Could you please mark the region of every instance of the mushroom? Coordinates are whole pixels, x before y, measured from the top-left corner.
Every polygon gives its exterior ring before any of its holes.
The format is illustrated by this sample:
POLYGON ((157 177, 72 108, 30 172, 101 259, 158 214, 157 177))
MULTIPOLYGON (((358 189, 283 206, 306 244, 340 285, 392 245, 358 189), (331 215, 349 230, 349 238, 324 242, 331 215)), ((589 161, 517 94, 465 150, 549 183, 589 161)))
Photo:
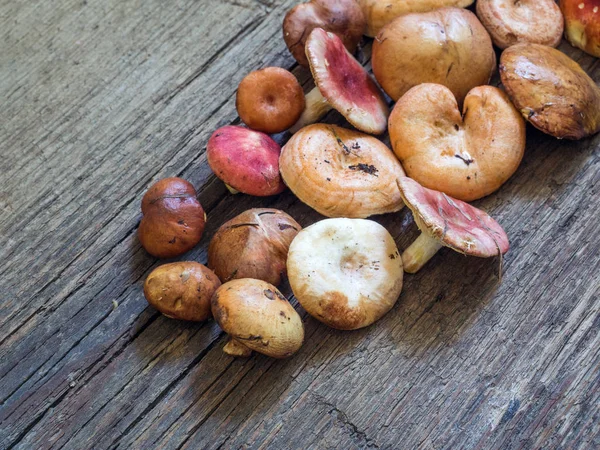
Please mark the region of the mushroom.
POLYGON ((314 28, 321 28, 337 35, 349 52, 354 52, 362 37, 365 27, 365 19, 361 9, 355 0, 312 0, 306 3, 299 4, 287 12, 283 22, 283 36, 288 49, 299 64, 308 67, 308 62, 305 52, 305 45, 306 39, 314 28))
POLYGON ((208 265, 223 282, 238 278, 249 278, 260 279, 277 286, 286 272, 286 262, 289 246, 291 242, 302 227, 290 216, 284 212, 276 209, 262 208, 257 208, 246 211, 225 223, 217 230, 210 243, 208 251, 208 265))
POLYGON ((193 248, 200 241, 205 227, 206 217, 204 210, 196 197, 196 192, 192 184, 180 178, 173 177, 160 180, 151 186, 142 198, 141 210, 143 215, 138 230, 138 236, 141 243, 148 253, 158 258, 171 258, 182 254, 193 248))
POLYGON ((352 330, 368 326, 378 320, 392 308, 400 294, 403 282, 403 263, 393 238, 385 228, 374 221, 359 219, 338 218, 322 220, 302 230, 292 242, 288 256, 287 266, 290 285, 295 296, 304 309, 313 317, 331 327, 344 330, 352 330))
POLYGON ((565 37, 573 46, 577 47, 594 56, 600 57, 600 0, 561 0, 560 5, 566 22, 565 29, 566 27, 565 37))
POLYGON ((496 59, 491 40, 486 30, 473 13, 467 10, 456 8, 445 8, 425 13, 412 13, 396 18, 381 30, 373 43, 372 62, 373 72, 377 80, 386 93, 395 101, 414 86, 426 82, 441 84, 449 88, 461 104, 467 93, 474 87, 488 83, 496 67, 496 59))
POLYGON ((211 300, 212 296, 221 283, 215 274, 202 264, 191 261, 164 264, 154 269, 148 276, 144 284, 144 295, 150 305, 169 318, 194 321, 204 321, 211 317, 211 300))
POLYGON ((536 43, 556 47, 561 41, 563 30, 563 17, 559 7, 554 0, 478 0, 476 4, 476 11, 478 17, 491 36, 495 45, 502 49, 518 43, 536 43))
POLYGON ((322 124, 315 124, 304 128, 295 134, 283 148, 280 160, 280 170, 285 183, 300 200, 322 214, 329 217, 350 217, 361 218, 400 210, 403 205, 395 180, 405 175, 402 167, 388 147, 374 137, 332 125, 322 124))
POLYGON ((359 3, 365 16, 367 24, 365 35, 371 37, 375 37, 383 27, 397 17, 405 14, 412 13, 428 12, 445 7, 455 7, 464 8, 470 6, 474 0, 415 0, 411 1, 403 0, 359 0, 359 3))
POLYGON ((421 232, 420 236, 403 252, 402 257, 404 269, 407 273, 415 273, 423 267, 443 245, 461 253, 472 256, 485 257, 501 256, 506 253, 509 248, 508 237, 500 225, 486 213, 464 202, 437 191, 425 188, 410 178, 406 177, 399 180, 398 184, 404 201, 413 213, 414 220, 421 232))
POLYGON ((296 123, 303 111, 305 106, 304 92, 294 75, 284 69, 277 67, 267 67, 248 74, 239 85, 236 97, 236 108, 241 119, 249 128, 271 134, 281 132, 286 130, 296 123))
POLYGON ((562 52, 553 48, 536 44, 518 44, 507 49, 501 54, 500 74, 501 80, 514 105, 531 124, 543 132, 558 138, 581 139, 600 131, 600 89, 579 65, 562 52))
POLYGON ((362 131, 373 134, 382 134, 386 128, 389 109, 380 90, 361 64, 345 49, 341 40, 334 34, 316 27, 311 33, 306 42, 306 52, 316 87, 306 95, 306 107, 297 123, 290 130, 294 132, 307 125, 315 122, 332 108, 341 113, 353 126, 362 131))
POLYGON ((281 150, 280 146, 267 134, 242 127, 229 125, 219 128, 211 136, 207 145, 207 157, 209 165, 217 177, 224 181, 228 189, 234 194, 238 192, 256 196, 268 196, 280 193, 286 188, 279 174, 278 160, 281 150))
POLYGON ((216 290, 211 301, 212 313, 217 323, 230 337, 229 342, 224 346, 223 351, 233 356, 249 356, 253 350, 274 358, 285 358, 290 356, 301 347, 304 337, 304 328, 301 318, 284 296, 272 285, 264 281, 246 278, 229 281, 216 290))
POLYGON ((421 84, 410 89, 396 104, 389 119, 390 140, 395 153, 400 160, 408 176, 426 187, 437 190, 464 201, 471 201, 485 196, 497 190, 517 169, 524 154, 526 135, 525 122, 506 95, 496 87, 482 86, 472 89, 465 98, 462 116, 453 93, 446 87, 438 84, 421 84))

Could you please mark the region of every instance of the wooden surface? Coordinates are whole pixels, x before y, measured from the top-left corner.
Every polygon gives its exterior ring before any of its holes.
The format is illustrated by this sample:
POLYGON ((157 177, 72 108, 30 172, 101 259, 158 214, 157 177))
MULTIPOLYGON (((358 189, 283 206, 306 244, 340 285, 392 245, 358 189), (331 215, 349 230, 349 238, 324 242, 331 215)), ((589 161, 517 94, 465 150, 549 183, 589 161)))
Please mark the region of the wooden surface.
MULTIPOLYGON (((203 0, 11 1, 0 1, 0 237, 0 447, 4 449, 167 448, 401 449, 524 448, 600 448, 600 135, 580 142, 561 142, 528 128, 528 150, 518 173, 497 193, 477 203, 504 225, 513 246, 505 259, 503 281, 497 279, 497 261, 466 258, 444 248, 418 275, 406 276, 404 290, 395 308, 374 326, 355 332, 334 331, 303 314, 307 340, 298 355, 280 362, 259 355, 235 360, 221 353, 225 338, 214 323, 196 324, 168 320, 149 307, 141 294, 144 277, 160 262, 143 252, 136 237, 141 196, 151 183, 165 176, 183 176, 200 189, 200 198, 208 213, 208 227, 200 246, 181 258, 206 262, 206 246, 218 225, 251 206, 270 206, 285 210, 305 226, 320 218, 288 193, 265 199, 229 195, 209 171, 204 154, 206 141, 214 128, 237 121, 234 103, 235 86, 248 71, 268 65, 294 67, 281 37, 280 24, 292 0, 203 0)), ((374 218, 389 228, 402 250, 418 234, 409 212, 374 218)), ((600 82, 600 61, 564 44, 560 46, 600 82)), ((304 83, 310 76, 305 69, 293 70, 304 83)), ((366 62, 370 47, 367 42, 360 57, 366 62)), ((343 123, 335 112, 325 119, 343 123)))

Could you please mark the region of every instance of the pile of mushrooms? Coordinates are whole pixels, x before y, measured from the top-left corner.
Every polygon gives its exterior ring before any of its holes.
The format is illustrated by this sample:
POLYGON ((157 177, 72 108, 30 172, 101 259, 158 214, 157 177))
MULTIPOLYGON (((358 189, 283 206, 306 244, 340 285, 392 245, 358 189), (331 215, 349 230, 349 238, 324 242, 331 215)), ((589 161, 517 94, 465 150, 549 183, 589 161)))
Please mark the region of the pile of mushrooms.
MULTIPOLYGON (((474 0, 314 0, 294 6, 283 19, 283 38, 293 58, 301 65, 295 73, 313 78, 315 86, 307 95, 295 75, 281 67, 258 68, 242 78, 236 96, 236 108, 243 126, 229 125, 216 129, 207 142, 206 157, 210 168, 231 192, 263 197, 281 194, 287 186, 299 200, 327 218, 303 227, 286 212, 271 208, 252 208, 223 223, 209 241, 207 266, 193 260, 173 262, 156 267, 143 283, 146 301, 168 318, 203 322, 212 319, 230 336, 223 350, 231 356, 249 356, 253 351, 277 358, 289 357, 300 349, 304 339, 303 317, 277 288, 287 278, 300 310, 335 329, 351 330, 370 326, 395 307, 401 292, 405 274, 418 272, 442 247, 479 258, 502 257, 509 249, 509 238, 499 223, 483 211, 467 203, 498 191, 518 169, 526 148, 526 122, 555 138, 582 139, 600 132, 600 89, 577 63, 557 49, 564 31, 567 41, 593 55, 600 56, 600 12, 595 1, 587 0, 539 1, 477 0, 476 15, 467 9, 474 0), (407 249, 399 250, 390 231, 366 217, 397 212, 407 205, 421 234, 407 249), (374 37, 371 62, 374 76, 353 56, 364 35, 374 37), (494 45, 501 50, 499 73, 503 89, 487 85, 497 71, 494 45), (332 108, 346 125, 317 122, 332 108), (376 136, 388 131, 392 150, 376 136), (382 90, 395 102, 390 115, 390 102, 382 90)), ((143 247, 156 258, 175 258, 193 249, 203 237, 206 216, 191 182, 169 177, 153 184, 142 199, 142 216, 137 234, 143 247)))

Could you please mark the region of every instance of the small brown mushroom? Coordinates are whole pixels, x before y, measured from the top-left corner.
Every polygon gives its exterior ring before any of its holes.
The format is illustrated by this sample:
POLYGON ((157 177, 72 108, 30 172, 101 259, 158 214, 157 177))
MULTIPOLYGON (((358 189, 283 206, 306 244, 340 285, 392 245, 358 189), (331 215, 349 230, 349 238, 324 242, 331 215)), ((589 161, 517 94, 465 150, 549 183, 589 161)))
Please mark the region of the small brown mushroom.
POLYGON ((310 0, 309 2, 298 4, 287 13, 283 22, 283 34, 285 42, 292 55, 300 65, 308 66, 308 61, 305 52, 305 43, 313 28, 321 28, 336 34, 350 53, 355 51, 365 29, 365 19, 361 9, 355 0, 310 0))
POLYGON ((284 296, 272 285, 264 281, 245 278, 233 280, 224 284, 214 293, 211 302, 213 316, 220 327, 230 336, 230 340, 223 348, 224 352, 233 356, 250 356, 252 350, 276 358, 285 358, 291 356, 301 347, 304 337, 304 328, 301 318, 284 296))
POLYGON ((495 45, 502 49, 518 43, 534 43, 556 47, 561 42, 564 25, 562 13, 554 0, 478 0, 476 4, 477 16, 490 34, 495 45))
POLYGON ((368 326, 378 320, 392 308, 400 294, 403 282, 403 267, 402 260, 393 238, 384 227, 373 221, 361 219, 336 218, 323 220, 312 225, 300 232, 291 244, 287 262, 290 285, 296 297, 305 310, 318 320, 334 328, 346 330, 352 330, 368 326))
POLYGON ((596 57, 600 57, 600 0, 560 0, 560 6, 565 18, 565 38, 573 45, 596 57))
POLYGON ((467 10, 456 8, 444 8, 426 13, 413 13, 398 17, 382 29, 373 43, 372 63, 374 75, 383 89, 393 100, 397 100, 412 87, 422 83, 432 83, 441 84, 452 90, 460 105, 468 92, 474 87, 487 84, 495 70, 496 60, 490 36, 474 14, 467 10))
POLYGON ((315 124, 304 128, 291 137, 283 148, 280 160, 280 170, 285 183, 300 200, 322 214, 329 217, 350 217, 361 218, 400 210, 403 206, 396 182, 398 178, 405 175, 402 167, 394 155, 386 145, 374 137, 332 125, 322 124, 315 124))
POLYGON ((517 44, 506 49, 501 55, 500 76, 507 93, 516 107, 531 124, 543 132, 558 138, 581 139, 594 134, 600 131, 600 89, 579 65, 562 52, 553 48, 536 44, 517 44))
POLYGON ((275 286, 279 285, 286 272, 286 262, 289 245, 296 235, 302 228, 292 217, 280 210, 267 208, 257 208, 246 211, 223 224, 216 232, 210 243, 208 251, 208 265, 223 282, 240 278, 251 278, 263 280, 275 286))
POLYGON ((504 255, 509 249, 508 237, 500 225, 486 213, 464 202, 437 191, 425 188, 410 178, 406 177, 399 180, 399 186, 405 203, 412 210, 414 219, 422 234, 401 254, 406 273, 415 273, 423 267, 437 252, 443 245, 463 254, 485 258, 504 255))
POLYGON ((182 254, 193 248, 201 239, 204 229, 206 218, 204 211, 196 196, 196 192, 192 184, 180 178, 165 178, 152 185, 143 197, 141 207, 143 216, 138 229, 138 236, 142 245, 151 255, 161 258, 171 258, 182 254))
POLYGON ((211 136, 207 145, 207 157, 209 165, 217 177, 222 180, 233 195, 239 192, 256 196, 271 196, 282 192, 285 188, 279 173, 278 161, 281 150, 280 146, 267 134, 242 127, 229 125, 219 128, 211 136))
POLYGON ((211 317, 211 299, 215 291, 221 284, 216 275, 202 264, 191 261, 165 264, 158 267, 149 274, 144 284, 144 295, 149 304, 169 318, 194 321, 204 321, 211 317))
POLYGON ((426 187, 437 190, 464 201, 470 201, 486 196, 500 188, 518 168, 525 151, 526 129, 524 120, 505 94, 496 87, 482 86, 472 89, 465 98, 462 116, 453 93, 444 86, 436 84, 421 84, 409 90, 396 104, 389 119, 390 141, 408 176, 426 187))
POLYGON ((278 133, 286 130, 296 123, 305 108, 305 99, 303 90, 294 75, 284 69, 277 67, 267 67, 248 74, 239 85, 236 98, 236 108, 241 119, 249 128, 269 134, 278 133))

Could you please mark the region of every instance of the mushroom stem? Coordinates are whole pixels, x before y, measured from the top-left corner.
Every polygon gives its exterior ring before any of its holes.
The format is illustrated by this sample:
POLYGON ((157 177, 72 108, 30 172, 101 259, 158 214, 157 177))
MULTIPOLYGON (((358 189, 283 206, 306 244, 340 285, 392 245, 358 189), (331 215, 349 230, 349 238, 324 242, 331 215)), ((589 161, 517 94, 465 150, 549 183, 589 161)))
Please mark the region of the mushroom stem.
POLYGON ((318 87, 315 86, 305 97, 305 108, 302 114, 296 123, 290 128, 290 132, 294 133, 300 129, 308 125, 316 122, 333 108, 326 99, 322 95, 318 87))
POLYGON ((231 194, 235 194, 234 195, 239 193, 239 191, 229 185, 230 184, 225 183, 226 188, 228 189, 231 194))
POLYGON ((402 257, 405 272, 410 273, 415 273, 421 269, 437 252, 442 247, 442 243, 438 240, 422 232, 418 238, 403 252, 402 257))
POLYGON ((238 357, 248 357, 252 354, 252 350, 246 346, 235 339, 230 338, 223 348, 223 351, 227 354, 231 356, 238 357))

